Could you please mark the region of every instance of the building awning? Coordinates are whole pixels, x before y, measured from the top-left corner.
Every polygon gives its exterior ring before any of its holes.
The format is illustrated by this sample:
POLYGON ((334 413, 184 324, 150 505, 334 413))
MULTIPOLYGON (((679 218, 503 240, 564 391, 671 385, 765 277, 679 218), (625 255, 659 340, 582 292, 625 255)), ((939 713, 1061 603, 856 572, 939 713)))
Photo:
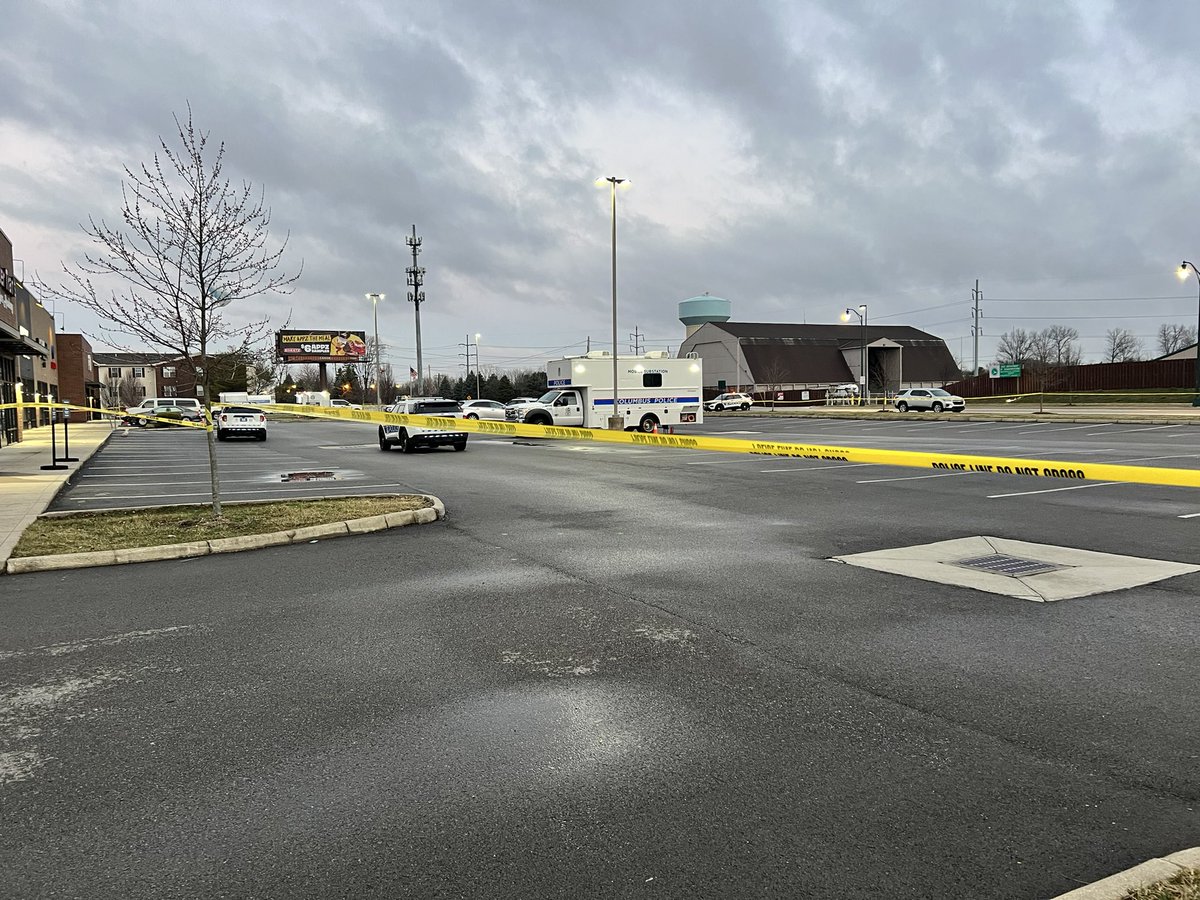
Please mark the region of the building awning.
POLYGON ((7 355, 49 357, 50 349, 22 334, 12 326, 0 320, 0 352, 7 355))

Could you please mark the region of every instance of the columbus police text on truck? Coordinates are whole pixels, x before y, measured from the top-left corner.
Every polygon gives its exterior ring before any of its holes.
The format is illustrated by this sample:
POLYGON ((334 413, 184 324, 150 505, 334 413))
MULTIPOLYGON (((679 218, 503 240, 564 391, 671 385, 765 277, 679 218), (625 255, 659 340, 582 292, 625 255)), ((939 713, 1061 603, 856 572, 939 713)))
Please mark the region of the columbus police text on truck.
MULTIPOLYGON (((617 408, 626 429, 652 432, 662 427, 703 422, 701 400, 702 370, 699 358, 670 358, 665 351, 655 351, 639 356, 618 356, 617 361, 617 408)), ((613 412, 613 360, 609 351, 594 351, 585 355, 553 360, 547 363, 548 391, 536 401, 506 409, 506 419, 531 424, 607 428, 613 412)))

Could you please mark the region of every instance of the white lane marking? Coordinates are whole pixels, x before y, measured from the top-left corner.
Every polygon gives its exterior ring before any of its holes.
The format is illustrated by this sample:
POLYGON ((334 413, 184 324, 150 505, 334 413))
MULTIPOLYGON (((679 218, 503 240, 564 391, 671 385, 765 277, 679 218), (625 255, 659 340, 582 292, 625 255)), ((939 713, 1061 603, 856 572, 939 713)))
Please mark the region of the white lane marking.
POLYGON ((988 499, 992 499, 1058 492, 1124 484, 1124 482, 1102 482, 1098 483, 1079 485, 1050 489, 992 495, 987 496, 988 499))
POLYGON ((687 463, 687 465, 697 466, 706 465, 718 465, 743 463, 761 463, 762 459, 761 456, 746 454, 739 454, 737 458, 729 459, 706 460, 692 461, 687 463))
POLYGON ((207 627, 203 625, 180 625, 153 629, 134 631, 29 648, 9 651, 0 651, 0 660, 4 660, 42 654, 56 656, 85 651, 93 647, 113 646, 134 641, 156 638, 164 635, 184 632, 207 627))
POLYGON ((1200 454, 1180 454, 1176 455, 1172 455, 1148 457, 1113 460, 1108 464, 1113 464, 1140 461, 1150 461, 1170 459, 1180 459, 1199 458, 1200 454))
POLYGON ((1187 519, 1200 517, 1200 512, 1196 513, 1180 515, 1177 517, 1187 519))
POLYGON ((976 472, 954 472, 950 473, 942 473, 927 475, 867 480, 860 480, 855 483, 862 484, 881 483, 899 481, 918 480, 932 478, 954 477, 965 475, 976 475, 982 473, 976 472))
POLYGON ((877 464, 837 464, 830 466, 794 467, 788 468, 760 470, 763 473, 784 473, 802 471, 808 471, 826 469, 843 469, 848 468, 872 466, 877 464))
POLYGON ((1112 432, 1112 434, 1116 434, 1133 433, 1147 431, 1160 430, 1183 427, 1181 424, 1170 424, 1172 425, 1152 426, 1143 428, 1139 428, 1116 432, 1112 432))
MULTIPOLYGON (((1117 423, 1092 423, 1085 425, 1079 425, 1060 428, 1044 429, 1042 433, 1050 433, 1071 430, 1078 430, 1087 428, 1106 427, 1113 427, 1117 423)), ((1042 424, 1051 424, 1049 423, 1031 423, 1035 425, 1042 424)), ((1021 434, 1034 433, 1032 432, 1018 432, 1021 434)))
MULTIPOLYGON (((1029 427, 1032 426, 1036 429, 1039 426, 1045 425, 1051 423, 1042 423, 1038 422, 1032 423, 1023 422, 1015 425, 1000 426, 990 429, 991 431, 1002 430, 1009 430, 1015 428, 1029 427)), ((1019 432, 1022 433, 1032 433, 1030 432, 1019 432)))

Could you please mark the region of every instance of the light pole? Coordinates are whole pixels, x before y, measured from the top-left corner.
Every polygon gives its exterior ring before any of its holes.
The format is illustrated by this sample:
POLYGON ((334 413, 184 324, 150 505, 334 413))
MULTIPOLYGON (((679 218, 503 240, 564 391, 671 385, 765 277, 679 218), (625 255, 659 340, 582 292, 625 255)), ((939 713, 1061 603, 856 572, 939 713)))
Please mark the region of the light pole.
MULTIPOLYGON (((1197 351, 1195 377, 1196 383, 1196 392, 1191 403, 1195 407, 1200 407, 1200 294, 1198 294, 1197 333, 1197 351)), ((1200 285, 1200 272, 1193 263, 1184 260, 1176 272, 1182 281, 1187 278, 1188 269, 1195 274, 1200 285)))
POLYGON ((624 191, 632 185, 628 179, 610 176, 598 178, 595 183, 600 188, 607 182, 611 187, 611 224, 612 282, 612 343, 613 373, 613 413, 609 420, 609 430, 624 430, 624 421, 619 409, 618 398, 618 378, 617 307, 617 242, 616 219, 616 194, 618 186, 624 191))
POLYGON ((476 372, 477 390, 476 395, 477 399, 481 399, 480 374, 479 343, 481 335, 480 333, 475 333, 475 352, 476 372))
POLYGON ((374 345, 376 401, 376 406, 382 406, 381 397, 381 373, 380 350, 377 307, 379 302, 385 299, 386 295, 382 293, 369 293, 365 296, 373 302, 374 320, 374 345))
POLYGON ((860 374, 862 386, 860 394, 860 405, 865 404, 869 399, 869 384, 867 374, 867 340, 866 336, 867 316, 867 304, 860 304, 856 309, 847 307, 841 317, 843 321, 849 321, 851 315, 856 315, 860 320, 860 330, 861 336, 860 345, 860 374))

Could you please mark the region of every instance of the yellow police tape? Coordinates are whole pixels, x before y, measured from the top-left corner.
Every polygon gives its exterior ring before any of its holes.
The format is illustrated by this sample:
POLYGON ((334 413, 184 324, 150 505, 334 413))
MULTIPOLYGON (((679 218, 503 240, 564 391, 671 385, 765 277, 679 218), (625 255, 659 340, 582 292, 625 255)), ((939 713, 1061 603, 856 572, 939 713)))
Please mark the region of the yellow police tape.
MULTIPOLYGON (((576 442, 611 444, 747 454, 761 456, 919 468, 943 473, 970 472, 1043 478, 1064 482, 1103 481, 1200 488, 1200 469, 1149 467, 1119 464, 951 454, 871 448, 749 440, 703 435, 645 433, 426 416, 291 404, 254 405, 264 411, 371 424, 409 425, 426 428, 508 437, 546 438, 576 442)), ((58 403, 50 406, 98 412, 93 408, 58 403)), ((124 416, 124 411, 101 411, 116 416, 124 416)), ((171 424, 181 424, 178 420, 164 419, 171 424)), ((192 427, 209 428, 203 423, 192 427)))

